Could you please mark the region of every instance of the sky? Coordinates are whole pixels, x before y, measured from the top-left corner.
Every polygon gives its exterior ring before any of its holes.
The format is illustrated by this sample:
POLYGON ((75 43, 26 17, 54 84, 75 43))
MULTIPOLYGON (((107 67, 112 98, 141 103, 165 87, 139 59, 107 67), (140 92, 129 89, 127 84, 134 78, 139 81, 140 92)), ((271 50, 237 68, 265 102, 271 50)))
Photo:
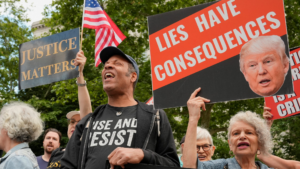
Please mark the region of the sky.
POLYGON ((32 25, 33 22, 41 20, 43 18, 43 14, 42 13, 44 10, 45 5, 48 5, 52 3, 52 0, 27 0, 27 3, 25 3, 25 0, 21 0, 21 4, 31 9, 27 11, 27 15, 30 19, 31 20, 29 24, 30 25, 32 25), (32 4, 31 8, 30 5, 30 4, 32 4))
MULTIPOLYGON (((28 17, 31 21, 27 24, 30 26, 31 26, 33 22, 41 20, 43 18, 43 14, 42 13, 44 10, 45 5, 48 5, 52 3, 52 0, 27 0, 27 4, 25 1, 26 0, 20 0, 22 1, 18 3, 23 6, 29 8, 26 13, 28 17)), ((0 9, 0 11, 3 11, 3 9, 0 9)))

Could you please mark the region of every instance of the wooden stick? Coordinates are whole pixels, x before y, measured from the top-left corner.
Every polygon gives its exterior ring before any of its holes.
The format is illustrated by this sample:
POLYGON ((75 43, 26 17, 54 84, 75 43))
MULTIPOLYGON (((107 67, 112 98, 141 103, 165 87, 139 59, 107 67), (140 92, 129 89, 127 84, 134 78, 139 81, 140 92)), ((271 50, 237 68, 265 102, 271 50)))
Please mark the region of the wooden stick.
POLYGON ((81 33, 80 46, 80 50, 82 50, 82 46, 83 36, 83 31, 84 27, 83 29, 84 15, 85 1, 86 0, 84 0, 83 7, 83 11, 82 20, 81 33))
POLYGON ((83 36, 83 27, 81 28, 81 32, 80 45, 80 50, 82 50, 82 46, 83 36))
MULTIPOLYGON (((83 36, 83 27, 81 28, 81 32, 80 45, 80 50, 82 50, 82 46, 83 36)), ((80 65, 78 68, 79 73, 81 70, 80 65)))
MULTIPOLYGON (((83 36, 83 30, 84 28, 83 27, 84 15, 85 1, 85 0, 84 1, 83 6, 83 10, 82 21, 81 32, 80 45, 80 50, 82 50, 82 46, 83 36)), ((80 73, 81 70, 79 66, 78 70, 80 73)))

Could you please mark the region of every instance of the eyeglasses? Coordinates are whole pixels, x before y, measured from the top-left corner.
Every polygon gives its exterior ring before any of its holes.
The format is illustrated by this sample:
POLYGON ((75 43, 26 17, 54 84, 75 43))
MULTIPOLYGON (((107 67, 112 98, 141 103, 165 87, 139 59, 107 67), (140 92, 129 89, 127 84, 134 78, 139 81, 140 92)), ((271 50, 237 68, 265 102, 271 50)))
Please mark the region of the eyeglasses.
POLYGON ((199 152, 201 148, 201 146, 204 151, 209 151, 212 145, 210 144, 204 144, 206 145, 198 146, 197 144, 197 152, 199 152))
POLYGON ((68 124, 71 125, 75 125, 81 120, 77 121, 73 119, 68 119, 68 124))

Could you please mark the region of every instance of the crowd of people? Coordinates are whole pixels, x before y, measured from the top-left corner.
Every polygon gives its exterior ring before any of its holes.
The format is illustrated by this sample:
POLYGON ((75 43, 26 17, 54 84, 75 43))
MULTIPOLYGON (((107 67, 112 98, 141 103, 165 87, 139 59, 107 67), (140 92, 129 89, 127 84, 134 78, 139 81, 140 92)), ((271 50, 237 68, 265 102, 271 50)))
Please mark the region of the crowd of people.
POLYGON ((271 114, 266 106, 263 118, 254 112, 247 111, 239 112, 230 119, 227 136, 230 153, 233 157, 228 159, 213 159, 214 152, 218 151, 214 145, 212 137, 208 131, 198 126, 198 122, 201 117, 201 109, 206 111, 205 104, 211 101, 197 95, 202 88, 196 89, 191 95, 187 103, 189 118, 187 132, 180 142, 181 155, 178 156, 170 124, 165 112, 161 110, 153 110, 153 106, 144 103, 134 99, 134 92, 139 76, 139 68, 136 62, 132 57, 125 54, 119 49, 115 47, 106 47, 101 52, 99 57, 104 65, 101 75, 102 75, 103 88, 108 97, 108 103, 100 106, 92 111, 90 99, 84 78, 83 71, 86 59, 82 50, 77 54, 74 65, 79 66, 79 75, 77 79, 79 107, 81 111, 72 111, 66 114, 69 123, 67 133, 69 141, 66 147, 60 148, 61 133, 52 127, 44 132, 43 140, 44 154, 36 157, 29 148, 28 143, 37 139, 43 132, 43 123, 38 112, 28 104, 16 102, 5 105, 0 112, 0 149, 7 153, 0 159, 0 169, 73 169, 126 168, 126 164, 136 164, 140 163, 161 166, 206 169, 237 169, 241 168, 252 169, 265 169, 270 168, 289 169, 300 168, 300 162, 282 159, 271 154, 272 144, 270 129, 272 125, 271 114), (255 161, 256 156, 261 162, 255 161))

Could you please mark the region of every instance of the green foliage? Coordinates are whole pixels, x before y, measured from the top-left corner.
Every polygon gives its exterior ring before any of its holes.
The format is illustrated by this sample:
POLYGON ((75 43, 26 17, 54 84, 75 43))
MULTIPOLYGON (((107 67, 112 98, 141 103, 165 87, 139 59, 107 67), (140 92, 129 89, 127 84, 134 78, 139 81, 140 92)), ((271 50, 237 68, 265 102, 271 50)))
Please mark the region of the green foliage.
POLYGON ((300 45, 300 36, 299 38, 300 33, 299 29, 300 23, 300 2, 295 0, 284 0, 285 9, 287 25, 289 38, 289 47, 292 48, 300 45))
POLYGON ((18 54, 19 44, 26 42, 31 40, 31 32, 25 24, 28 20, 24 15, 26 10, 22 6, 18 7, 12 6, 7 6, 14 1, 8 1, 0 1, 0 6, 4 4, 5 6, 6 14, 0 17, 0 66, 1 64, 0 71, 0 93, 1 99, 0 104, 1 106, 6 103, 12 100, 17 100, 16 92, 16 88, 18 85, 18 67, 19 63, 18 54))

